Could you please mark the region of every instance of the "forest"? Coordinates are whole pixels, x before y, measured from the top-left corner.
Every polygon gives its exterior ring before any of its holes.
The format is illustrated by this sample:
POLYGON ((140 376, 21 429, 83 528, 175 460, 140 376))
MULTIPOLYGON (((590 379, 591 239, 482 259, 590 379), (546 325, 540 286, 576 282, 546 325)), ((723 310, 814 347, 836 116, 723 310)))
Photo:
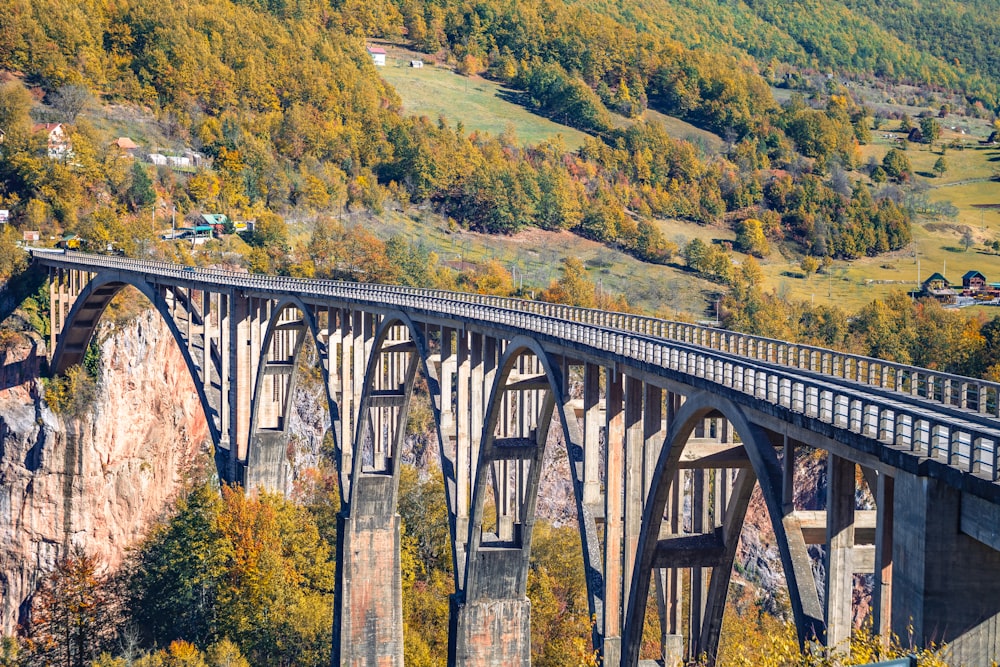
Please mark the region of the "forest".
MULTIPOLYGON (((133 245, 136 214, 158 199, 180 211, 222 210, 231 217, 362 209, 378 215, 387 207, 426 202, 468 229, 508 235, 526 227, 568 229, 655 262, 669 261, 674 250, 649 220, 660 216, 734 226, 759 218, 770 241, 795 243, 802 253, 843 258, 878 254, 907 244, 912 213, 888 196, 889 190, 862 173, 854 184, 842 172, 862 168, 856 147, 867 140, 872 112, 844 91, 832 90, 825 103, 797 98, 779 108, 751 59, 687 48, 660 33, 641 32, 578 6, 524 2, 505 9, 480 6, 476 13, 428 6, 422 14, 392 5, 325 7, 319 2, 260 7, 217 0, 192 0, 162 11, 141 0, 79 13, 44 11, 41 4, 18 0, 12 13, 0 18, 0 31, 16 36, 0 54, 0 68, 24 75, 4 85, 0 124, 7 129, 0 195, 17 228, 76 234, 96 247, 133 245), (522 89, 538 111, 593 133, 581 151, 569 152, 556 142, 526 148, 513 136, 469 133, 445 120, 400 116, 396 95, 377 75, 363 48, 362 34, 391 35, 404 32, 422 48, 449 48, 462 72, 487 74, 522 89), (212 159, 212 168, 186 173, 128 164, 78 106, 96 101, 147 105, 171 140, 194 147, 212 159), (657 122, 614 123, 612 117, 635 116, 649 105, 730 137, 727 153, 717 157, 669 136, 657 122), (74 154, 72 165, 43 160, 28 112, 41 97, 34 114, 69 124, 74 154), (858 215, 874 221, 872 230, 859 230, 858 215)), ((896 171, 892 180, 905 183, 908 173, 896 171)), ((289 266, 267 265, 267 270, 289 272, 289 266)))

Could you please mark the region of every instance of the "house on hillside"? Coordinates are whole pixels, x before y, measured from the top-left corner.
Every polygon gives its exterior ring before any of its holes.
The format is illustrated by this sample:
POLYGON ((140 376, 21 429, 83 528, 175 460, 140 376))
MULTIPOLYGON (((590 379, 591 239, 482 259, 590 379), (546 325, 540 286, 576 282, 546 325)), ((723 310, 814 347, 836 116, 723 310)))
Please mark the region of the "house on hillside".
POLYGON ((81 240, 76 234, 65 234, 57 243, 57 247, 69 250, 79 249, 81 244, 81 240))
POLYGON ((425 63, 421 60, 411 60, 410 63, 410 67, 413 68, 423 68, 424 64, 425 63))
POLYGON ((201 226, 210 226, 216 236, 223 234, 229 221, 226 215, 222 214, 201 214, 201 226))
POLYGON ((975 292, 985 289, 987 285, 986 277, 979 271, 972 270, 964 274, 962 280, 964 290, 975 292))
POLYGON ((192 169, 207 166, 208 162, 203 154, 187 149, 180 155, 167 155, 159 153, 150 153, 147 157, 150 162, 157 166, 167 166, 177 169, 192 169))
POLYGON ((372 58, 375 65, 383 67, 386 65, 386 52, 383 48, 375 46, 370 46, 366 49, 372 58))
POLYGON ((61 123, 45 123, 33 125, 33 131, 36 133, 44 132, 47 137, 47 155, 50 159, 57 160, 62 160, 68 157, 72 156, 72 144, 61 123))
POLYGON ((921 295, 932 297, 944 303, 949 303, 953 301, 957 295, 946 278, 942 274, 935 272, 921 284, 921 295))
POLYGON ((134 157, 136 151, 139 147, 135 142, 128 137, 118 137, 111 145, 115 147, 123 154, 129 157, 134 157))

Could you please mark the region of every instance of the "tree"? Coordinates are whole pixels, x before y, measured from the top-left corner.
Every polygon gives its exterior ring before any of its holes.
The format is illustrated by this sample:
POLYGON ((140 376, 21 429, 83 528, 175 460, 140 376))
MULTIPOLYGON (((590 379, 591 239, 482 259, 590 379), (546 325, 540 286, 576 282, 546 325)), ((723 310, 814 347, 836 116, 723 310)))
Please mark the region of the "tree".
POLYGON ((971 229, 970 228, 966 228, 963 233, 961 240, 961 242, 966 252, 974 245, 975 239, 971 229))
MULTIPOLYGON (((333 589, 334 571, 329 548, 307 510, 274 495, 248 496, 238 489, 223 488, 221 498, 217 486, 204 483, 179 504, 179 512, 144 544, 129 588, 133 591, 132 612, 149 639, 160 645, 183 639, 200 649, 229 637, 253 665, 321 664, 328 660, 333 607, 329 592, 333 589)), ((238 653, 231 650, 222 651, 221 643, 217 653, 226 654, 237 664, 238 653)), ((186 649, 181 652, 196 661, 199 654, 186 649)))
POLYGON ((923 139, 923 141, 932 145, 940 138, 941 128, 939 122, 934 118, 930 116, 920 119, 920 128, 923 139))
POLYGON ((254 226, 254 230, 250 240, 251 245, 264 248, 279 248, 283 250, 287 245, 288 237, 288 229, 284 219, 280 216, 271 212, 263 212, 258 216, 254 226))
POLYGON ((911 168, 909 160, 903 151, 896 148, 891 148, 887 153, 883 159, 882 166, 887 175, 898 180, 906 180, 911 172, 911 168))
POLYGON ((92 99, 91 94, 87 87, 82 85, 69 84, 60 87, 49 95, 49 104, 57 111, 61 122, 74 123, 79 114, 84 110, 92 99))
POLYGON ((27 266, 27 255, 24 250, 17 245, 17 232, 7 223, 0 232, 0 284, 6 284, 12 276, 24 270, 27 266))
POLYGON ((800 262, 800 267, 807 278, 818 271, 820 264, 818 259, 810 255, 806 255, 800 262))
POLYGON ((490 260, 483 265, 462 275, 461 280, 463 287, 475 293, 502 296, 509 296, 514 292, 515 288, 512 274, 498 260, 490 260))
POLYGON ((131 173, 131 182, 126 197, 131 208, 134 212, 138 212, 154 204, 156 200, 156 194, 154 189, 152 180, 143 165, 136 161, 133 165, 131 173))
POLYGON ((943 156, 940 156, 935 162, 932 168, 935 174, 939 177, 943 175, 947 171, 948 167, 947 162, 943 156))
POLYGON ((29 113, 32 103, 31 95, 20 82, 15 81, 0 85, 0 129, 7 133, 7 140, 13 140, 18 133, 27 133, 30 129, 31 123, 29 113))
POLYGON ((688 267, 696 272, 702 272, 705 268, 705 259, 708 253, 708 246, 699 238, 695 238, 683 247, 682 254, 688 267))
POLYGON ((97 559, 88 555, 80 549, 74 549, 71 554, 57 563, 56 567, 43 582, 33 601, 28 634, 28 652, 34 664, 63 665, 67 667, 86 667, 114 637, 119 621, 120 603, 110 578, 102 572, 97 559))
POLYGON ((596 306, 596 288, 593 282, 587 277, 583 263, 577 257, 567 257, 563 259, 562 275, 557 281, 553 281, 548 288, 541 293, 540 300, 590 308, 596 306))
POLYGON ((749 218, 738 224, 737 231, 736 244, 741 251, 759 258, 765 257, 770 251, 769 245, 760 220, 749 218))

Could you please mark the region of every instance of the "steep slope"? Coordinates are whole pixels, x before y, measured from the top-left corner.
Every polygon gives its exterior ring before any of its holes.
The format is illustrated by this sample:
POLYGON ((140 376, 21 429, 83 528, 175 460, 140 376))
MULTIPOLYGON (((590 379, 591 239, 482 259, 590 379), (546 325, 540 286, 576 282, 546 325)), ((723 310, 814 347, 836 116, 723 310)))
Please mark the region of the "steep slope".
POLYGON ((44 387, 38 373, 46 351, 39 340, 14 335, 0 354, 0 593, 0 634, 10 635, 21 621, 37 580, 74 547, 80 547, 112 569, 121 563, 128 547, 137 541, 179 491, 192 467, 209 462, 206 450, 207 426, 194 389, 176 345, 159 316, 150 310, 107 339, 102 346, 103 360, 99 392, 93 410, 78 418, 55 415, 43 402, 44 387))

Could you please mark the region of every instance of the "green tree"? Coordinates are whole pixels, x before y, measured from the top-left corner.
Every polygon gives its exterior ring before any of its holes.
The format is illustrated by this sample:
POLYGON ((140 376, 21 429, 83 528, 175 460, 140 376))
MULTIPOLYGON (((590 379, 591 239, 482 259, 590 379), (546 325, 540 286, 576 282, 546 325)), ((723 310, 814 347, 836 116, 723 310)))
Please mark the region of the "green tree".
POLYGON ((702 272, 706 269, 705 261, 708 254, 708 246, 699 238, 695 238, 685 245, 682 251, 682 255, 688 267, 696 272, 702 272))
POLYGON ((156 528, 140 549, 132 578, 130 607, 132 616, 150 641, 162 645, 183 637, 200 645, 207 645, 219 637, 217 603, 228 565, 232 557, 233 545, 226 540, 219 526, 219 517, 223 508, 222 499, 214 485, 206 483, 195 488, 178 502, 176 514, 169 522, 156 528))
POLYGON ((127 193, 127 200, 132 211, 137 212, 148 208, 156 202, 156 194, 153 188, 153 183, 145 167, 136 160, 131 171, 131 181, 127 193))
POLYGON ((928 116, 920 119, 920 129, 923 137, 923 141, 932 145, 940 138, 941 130, 939 122, 935 118, 928 116))
POLYGON ((899 180, 906 180, 911 172, 911 168, 909 160, 906 155, 902 150, 895 148, 891 148, 887 153, 883 159, 882 166, 887 175, 892 178, 899 180))
POLYGON ((946 159, 942 156, 937 158, 932 168, 935 174, 939 177, 943 175, 948 169, 948 165, 946 159))

